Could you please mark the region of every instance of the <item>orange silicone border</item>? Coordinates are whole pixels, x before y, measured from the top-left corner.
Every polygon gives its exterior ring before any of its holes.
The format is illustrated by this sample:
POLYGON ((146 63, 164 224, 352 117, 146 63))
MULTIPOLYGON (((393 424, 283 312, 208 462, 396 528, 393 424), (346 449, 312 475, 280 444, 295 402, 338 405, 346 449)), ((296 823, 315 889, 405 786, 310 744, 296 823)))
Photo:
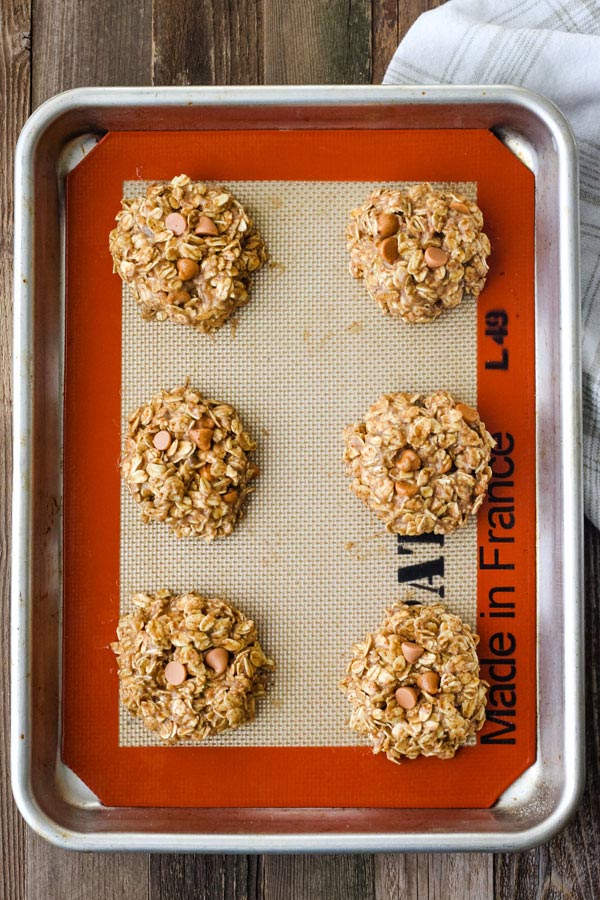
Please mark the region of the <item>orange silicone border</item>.
MULTIPOLYGON (((535 583, 534 177, 490 132, 475 130, 394 131, 371 130, 265 131, 210 132, 111 132, 67 178, 67 265, 64 451, 64 594, 63 759, 107 805, 162 806, 487 807, 535 760, 536 689, 535 676, 536 611, 535 583), (458 754, 454 760, 419 759, 396 767, 366 748, 118 748, 117 672, 109 645, 114 636, 119 606, 119 506, 121 291, 119 279, 113 273, 106 240, 120 202, 123 180, 164 179, 183 171, 197 179, 382 180, 475 181, 493 251, 489 281, 479 301, 479 407, 490 430, 515 434, 515 543, 504 552, 515 569, 480 573, 478 595, 479 614, 488 612, 488 592, 498 577, 509 579, 519 593, 514 619, 507 622, 515 639, 516 744, 481 745, 458 754), (484 366, 490 340, 485 336, 485 312, 502 307, 509 316, 509 372, 488 371, 484 366), (97 498, 98 472, 101 476, 102 502, 87 503, 91 486, 97 498)), ((499 630, 498 620, 480 617, 482 657, 489 656, 491 636, 499 630)), ((484 508, 479 519, 479 542, 487 543, 484 508)), ((509 647, 509 640, 492 642, 495 649, 509 647)), ((487 723, 483 735, 498 727, 487 723)))

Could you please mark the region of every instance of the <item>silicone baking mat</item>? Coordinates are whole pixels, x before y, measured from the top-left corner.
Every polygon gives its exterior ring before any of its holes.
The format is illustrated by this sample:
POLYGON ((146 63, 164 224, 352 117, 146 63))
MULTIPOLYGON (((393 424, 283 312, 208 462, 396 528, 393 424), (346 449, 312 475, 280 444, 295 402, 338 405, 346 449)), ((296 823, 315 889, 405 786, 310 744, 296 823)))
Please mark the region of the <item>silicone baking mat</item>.
MULTIPOLYGON (((296 134, 314 163, 308 172, 267 170, 265 162, 290 135, 244 132, 223 144, 223 134, 172 136, 180 151, 166 164, 159 159, 166 135, 110 134, 68 178, 65 589, 65 675, 83 646, 100 680, 71 689, 72 678, 65 679, 65 759, 106 802, 171 805, 487 805, 534 758, 535 690, 533 641, 521 641, 535 625, 533 518, 535 501, 532 458, 534 401, 533 346, 532 176, 486 132, 444 132, 459 152, 438 177, 430 164, 408 178, 417 140, 405 131, 381 134, 395 170, 366 156, 360 173, 337 167, 335 182, 319 154, 344 139, 342 132, 296 134), (121 310, 119 281, 102 263, 86 294, 102 298, 102 315, 78 287, 77 259, 95 243, 102 252, 121 196, 142 192, 145 178, 167 178, 180 172, 224 181, 250 210, 269 247, 270 263, 255 279, 251 301, 234 324, 209 337, 169 323, 144 323, 125 290, 121 310), (255 723, 210 741, 206 746, 165 748, 119 708, 114 661, 109 649, 119 608, 128 610, 132 591, 164 587, 227 596, 257 621, 262 642, 278 666, 255 723), (481 632, 484 674, 492 684, 490 712, 481 743, 450 762, 421 760, 396 767, 371 755, 363 740, 346 729, 347 705, 337 686, 353 642, 378 625, 385 606, 408 586, 423 600, 442 599, 481 632), (478 408, 499 440, 491 502, 476 522, 449 538, 430 537, 417 542, 393 537, 348 491, 340 460, 342 426, 360 417, 377 395, 392 390, 433 391, 441 386, 478 408), (258 443, 262 473, 244 519, 232 537, 213 543, 175 539, 165 527, 141 525, 136 506, 117 481, 118 443, 127 413, 161 387, 173 387, 187 378, 211 397, 235 404, 258 443), (493 245, 490 280, 478 304, 471 300, 427 326, 409 326, 387 318, 348 273, 344 234, 349 209, 361 203, 375 184, 427 179, 478 195, 493 245), (89 462, 101 478, 106 519, 101 551, 106 593, 101 603, 98 586, 80 580, 90 562, 86 515, 75 485, 89 462), (87 337, 103 344, 102 388, 70 376, 87 337), (103 440, 73 458, 81 413, 98 403, 104 416, 103 440), (99 724, 108 758, 138 775, 134 783, 103 764, 93 742, 99 724), (416 798, 403 790, 423 769, 428 781, 416 798), (511 192, 491 183, 491 171, 510 170, 511 192), (177 790, 160 775, 175 764, 186 785, 177 790), (73 557, 73 544, 88 550, 88 558, 73 557), (190 153, 190 143, 204 156, 201 167, 190 153), (515 375, 521 389, 506 403, 515 375), (86 207, 86 228, 73 227, 86 207), (249 154, 240 161, 240 137, 249 154), (120 369, 120 385, 107 367, 120 369), (221 778, 234 766, 235 778, 221 778)), ((369 132, 343 133, 357 153, 369 139, 369 132)))

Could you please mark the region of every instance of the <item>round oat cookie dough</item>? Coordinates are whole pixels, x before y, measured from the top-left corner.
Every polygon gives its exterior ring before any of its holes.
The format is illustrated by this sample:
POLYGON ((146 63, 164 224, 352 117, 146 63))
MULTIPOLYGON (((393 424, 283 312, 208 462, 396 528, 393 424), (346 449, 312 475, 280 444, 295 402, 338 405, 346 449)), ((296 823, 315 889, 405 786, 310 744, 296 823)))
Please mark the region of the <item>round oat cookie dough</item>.
POLYGON ((110 234, 109 244, 114 263, 114 269, 128 286, 141 311, 143 320, 168 320, 193 327, 200 332, 211 332, 221 327, 237 309, 248 303, 251 274, 265 263, 267 255, 264 243, 243 207, 226 188, 191 181, 187 175, 181 175, 168 182, 154 183, 148 187, 145 197, 122 200, 122 208, 116 217, 117 226, 110 234))
POLYGON ((169 744, 184 740, 202 741, 212 735, 254 720, 256 698, 264 695, 269 675, 275 663, 265 655, 259 643, 254 622, 225 600, 205 597, 195 592, 178 595, 162 589, 155 594, 138 593, 133 597, 134 611, 121 617, 117 630, 118 641, 111 645, 117 658, 121 702, 132 715, 140 718, 143 726, 169 744))
POLYGON ((129 417, 124 450, 121 459, 122 478, 140 507, 142 522, 165 522, 177 536, 199 536, 208 541, 220 536, 230 535, 243 512, 246 497, 253 489, 252 482, 260 470, 248 455, 257 447, 232 406, 202 397, 200 392, 185 385, 173 390, 159 392, 147 403, 134 410, 129 417))
POLYGON ((456 401, 444 390, 429 396, 399 392, 382 396, 368 410, 364 420, 348 426, 344 431, 344 461, 351 479, 350 490, 384 521, 388 530, 396 534, 416 535, 428 532, 447 534, 464 525, 470 515, 476 513, 483 501, 491 475, 490 460, 491 450, 495 443, 475 409, 456 401))
POLYGON ((402 757, 413 759, 421 755, 450 759, 461 746, 473 739, 484 724, 487 684, 479 678, 479 664, 476 648, 479 639, 459 617, 448 612, 443 605, 409 605, 397 601, 386 613, 381 628, 353 647, 353 656, 340 686, 353 706, 348 725, 355 731, 368 736, 375 754, 382 752, 393 762, 400 762, 402 757))
POLYGON ((351 274, 357 278, 364 278, 368 291, 386 313, 409 322, 429 322, 438 317, 443 311, 457 306, 465 294, 476 298, 484 287, 488 267, 486 259, 490 252, 490 243, 483 231, 483 216, 476 203, 454 192, 434 190, 429 184, 417 184, 405 192, 387 188, 375 190, 363 206, 353 210, 347 232, 351 274))

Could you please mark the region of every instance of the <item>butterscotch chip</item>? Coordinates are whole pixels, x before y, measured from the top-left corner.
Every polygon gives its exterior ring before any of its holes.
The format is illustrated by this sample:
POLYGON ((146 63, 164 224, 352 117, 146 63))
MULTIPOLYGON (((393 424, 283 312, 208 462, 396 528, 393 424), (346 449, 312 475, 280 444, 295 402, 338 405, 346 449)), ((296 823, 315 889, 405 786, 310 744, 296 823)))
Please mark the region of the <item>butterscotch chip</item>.
POLYGON ((401 651, 405 659, 410 663, 414 663, 424 653, 424 648, 418 644, 411 641, 406 641, 401 643, 401 651))
POLYGON ((207 398, 186 384, 172 391, 162 391, 130 414, 121 464, 121 475, 131 494, 140 507, 142 523, 163 522, 178 536, 199 536, 209 541, 217 537, 229 535, 244 512, 246 499, 253 489, 253 480, 258 474, 258 468, 249 458, 256 446, 233 407, 207 398), (198 427, 199 423, 208 420, 212 427, 198 427))
POLYGON ((417 677, 417 684, 421 690, 431 694, 437 693, 439 689, 440 678, 438 674, 434 672, 426 672, 417 677))
POLYGON ((424 257, 425 264, 430 268, 436 268, 447 265, 449 254, 438 247, 430 247, 425 248, 424 257))
POLYGON ((381 238, 387 237, 396 233, 399 226, 399 220, 396 215, 388 213, 381 213, 377 219, 377 227, 378 233, 381 238))
POLYGON ((187 226, 186 219, 181 214, 172 212, 165 217, 164 224, 167 229, 176 235, 180 235, 184 233, 187 226))
POLYGON ((421 462, 419 456, 412 449, 405 449, 397 463, 397 467, 402 471, 407 472, 413 471, 420 468, 421 462))
POLYGON ((202 741, 210 736, 252 721, 255 716, 255 700, 264 694, 274 662, 263 653, 254 623, 226 600, 206 597, 194 592, 176 595, 166 589, 153 594, 136 594, 133 598, 134 611, 121 617, 117 630, 117 640, 111 647, 117 658, 121 702, 130 713, 140 719, 144 727, 169 744, 185 740, 202 741))
POLYGON ((187 671, 184 665, 176 661, 170 661, 165 667, 164 673, 166 682, 170 685, 177 686, 183 683, 187 677, 187 671))
POLYGON ((341 686, 352 706, 349 727, 367 737, 375 753, 383 752, 392 762, 400 762, 403 757, 413 759, 421 755, 450 759, 461 746, 474 741, 476 733, 484 725, 487 684, 480 679, 476 647, 479 639, 459 617, 451 613, 441 604, 427 605, 396 603, 386 613, 381 627, 353 647, 353 654, 341 686), (408 660, 402 650, 407 644, 421 647, 424 651, 414 660, 408 660))
POLYGON ((490 460, 494 440, 487 431, 476 410, 455 401, 448 392, 440 391, 428 397, 418 394, 398 393, 381 396, 368 410, 363 421, 347 426, 344 432, 344 460, 351 479, 350 488, 394 533, 412 535, 430 532, 447 534, 465 524, 469 516, 475 514, 483 502, 491 475, 490 460))
POLYGON ((219 230, 214 221, 206 216, 201 216, 194 230, 195 234, 203 236, 215 236, 219 234, 219 230))
POLYGON ((216 647, 208 652, 205 656, 204 660, 206 665, 213 669, 217 675, 221 674, 226 671, 229 659, 227 651, 222 647, 216 647))
POLYGON ((177 269, 181 279, 184 282, 195 278, 199 273, 199 265, 194 261, 185 257, 179 259, 177 262, 177 269))
POLYGON ((171 321, 191 326, 200 332, 211 332, 221 327, 237 310, 248 302, 251 277, 267 260, 266 248, 251 219, 237 199, 226 189, 192 181, 184 174, 168 182, 158 182, 149 186, 145 197, 121 200, 122 209, 116 217, 117 225, 110 234, 109 243, 115 270, 128 286, 145 320, 171 321))
POLYGON ((399 687, 394 694, 398 705, 404 709, 411 709, 416 705, 418 697, 418 693, 416 689, 412 687, 399 687))
POLYGON ((392 236, 387 238, 386 238, 379 243, 377 248, 379 253, 386 263, 391 264, 397 261, 399 257, 397 237, 392 236))
POLYGON ((156 433, 153 438, 153 443, 156 449, 164 451, 168 449, 172 441, 172 438, 169 432, 165 430, 163 430, 156 433))
POLYGON ((487 258, 490 252, 490 243, 483 231, 483 216, 476 203, 450 191, 433 189, 430 184, 417 184, 405 192, 387 188, 375 190, 363 205, 353 210, 347 232, 351 274, 357 278, 363 278, 368 291, 386 313, 409 322, 428 322, 438 317, 443 311, 457 306, 465 294, 476 298, 484 287, 488 269, 487 258))

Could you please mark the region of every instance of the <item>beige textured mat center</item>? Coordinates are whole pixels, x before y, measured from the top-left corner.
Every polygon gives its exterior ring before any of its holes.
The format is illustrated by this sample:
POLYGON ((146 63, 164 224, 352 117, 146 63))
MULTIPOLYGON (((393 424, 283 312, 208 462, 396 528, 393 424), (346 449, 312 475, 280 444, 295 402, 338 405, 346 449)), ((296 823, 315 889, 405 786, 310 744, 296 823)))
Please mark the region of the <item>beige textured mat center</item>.
MULTIPOLYGON (((255 457, 262 471, 244 517, 232 536, 208 545, 199 539, 176 539, 166 526, 141 524, 138 507, 123 486, 121 496, 120 611, 130 610, 132 592, 142 590, 194 590, 228 599, 257 621, 261 642, 278 666, 266 699, 259 702, 256 722, 211 740, 211 745, 329 746, 366 743, 345 726, 349 706, 338 688, 353 642, 379 626, 384 606, 403 595, 398 583, 398 566, 407 564, 396 539, 350 492, 341 460, 343 426, 358 419, 380 394, 396 390, 433 391, 443 387, 471 406, 477 403, 477 329, 475 301, 468 299, 429 325, 408 325, 384 316, 363 285, 349 276, 345 232, 349 210, 361 204, 376 185, 363 182, 230 182, 226 184, 251 214, 267 243, 271 262, 254 277, 250 302, 233 326, 227 325, 211 338, 179 325, 142 321, 136 306, 124 289, 122 352, 122 430, 129 412, 162 388, 173 388, 187 379, 209 397, 234 404, 259 447, 255 457)), ((476 524, 444 539, 444 601, 471 625, 476 626, 476 524)), ((134 718, 121 709, 120 742, 122 746, 159 744, 134 718)), ((125 182, 125 197, 144 192, 144 182, 125 182)), ((477 197, 474 184, 452 185, 471 198, 477 197)), ((413 563, 424 550, 414 545, 413 563)), ((424 590, 419 599, 439 599, 424 590)))

